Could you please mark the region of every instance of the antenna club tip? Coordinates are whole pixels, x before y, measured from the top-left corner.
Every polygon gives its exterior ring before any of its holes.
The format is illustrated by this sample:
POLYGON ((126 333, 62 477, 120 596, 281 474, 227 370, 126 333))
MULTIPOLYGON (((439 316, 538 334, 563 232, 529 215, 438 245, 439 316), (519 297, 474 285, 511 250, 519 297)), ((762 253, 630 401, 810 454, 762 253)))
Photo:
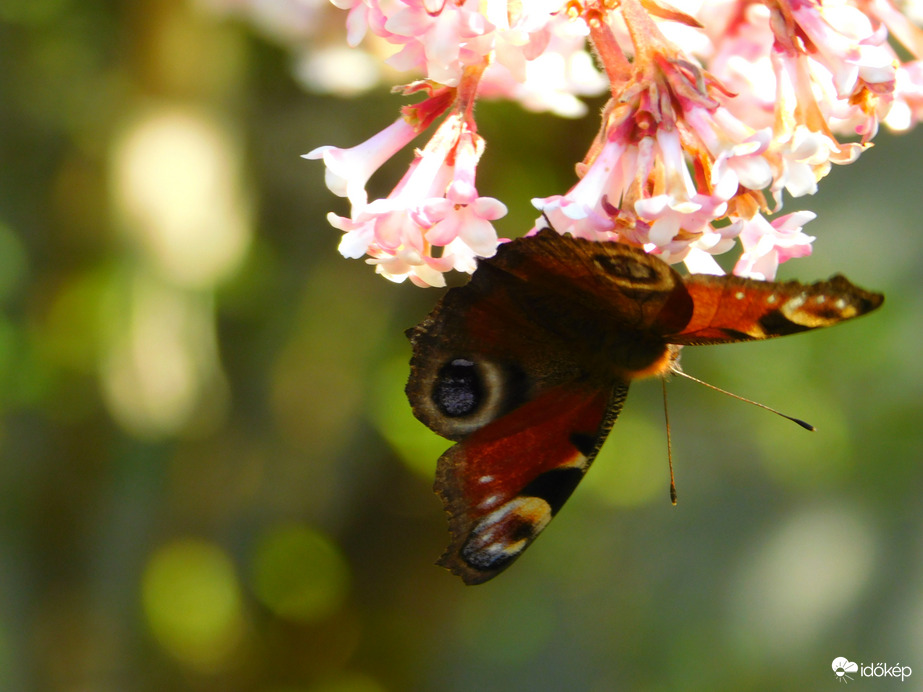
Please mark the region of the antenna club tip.
POLYGON ((816 432, 816 427, 809 423, 800 419, 795 418, 791 418, 791 420, 803 428, 807 430, 812 432, 816 432))

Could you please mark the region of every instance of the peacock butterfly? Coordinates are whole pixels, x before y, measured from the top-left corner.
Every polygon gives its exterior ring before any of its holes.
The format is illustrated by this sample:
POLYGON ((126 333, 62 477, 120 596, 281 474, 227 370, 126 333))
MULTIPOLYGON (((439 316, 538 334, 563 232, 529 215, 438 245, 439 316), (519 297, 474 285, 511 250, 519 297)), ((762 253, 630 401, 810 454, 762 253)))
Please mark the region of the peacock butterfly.
POLYGON ((448 291, 430 315, 407 333, 414 349, 406 392, 416 417, 437 433, 457 442, 439 458, 434 488, 447 510, 452 541, 438 563, 473 585, 491 579, 517 559, 557 513, 587 471, 618 416, 633 378, 668 374, 677 368, 681 346, 760 340, 828 326, 868 313, 881 305, 884 296, 859 289, 841 275, 813 284, 760 281, 733 276, 693 275, 683 277, 663 261, 637 248, 614 242, 592 242, 546 230, 501 246, 493 258, 482 260, 468 284, 448 291))

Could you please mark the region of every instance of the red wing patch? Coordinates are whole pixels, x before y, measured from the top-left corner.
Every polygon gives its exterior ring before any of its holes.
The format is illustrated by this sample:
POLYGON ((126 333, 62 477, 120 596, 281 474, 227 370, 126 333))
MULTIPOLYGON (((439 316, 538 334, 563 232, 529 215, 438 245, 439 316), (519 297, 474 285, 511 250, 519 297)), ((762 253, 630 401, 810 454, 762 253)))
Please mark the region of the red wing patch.
POLYGON ((439 460, 435 490, 443 500, 449 517, 452 542, 439 562, 471 584, 480 583, 494 576, 512 563, 545 527, 577 486, 596 454, 621 407, 627 388, 620 385, 618 398, 607 392, 560 387, 548 390, 532 401, 477 431, 447 451, 439 460))

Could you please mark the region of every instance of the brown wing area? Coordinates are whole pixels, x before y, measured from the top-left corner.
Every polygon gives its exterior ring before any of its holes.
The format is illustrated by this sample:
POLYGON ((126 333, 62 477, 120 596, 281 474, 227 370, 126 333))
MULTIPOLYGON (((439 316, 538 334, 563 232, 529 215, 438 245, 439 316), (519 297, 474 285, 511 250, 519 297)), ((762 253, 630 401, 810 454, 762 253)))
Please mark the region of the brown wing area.
POLYGON ((433 312, 408 334, 413 344, 411 375, 406 390, 417 418, 441 435, 457 440, 556 385, 573 381, 594 381, 606 388, 615 380, 663 372, 672 360, 663 335, 679 333, 692 316, 692 300, 678 275, 662 261, 624 244, 591 242, 547 231, 502 245, 495 257, 481 261, 469 284, 449 290, 433 312), (459 404, 463 394, 474 403, 467 409, 459 404))
MULTIPOLYGON (((586 344, 595 338, 589 333, 585 340, 568 340, 542 307, 555 302, 541 286, 530 286, 520 279, 483 262, 467 286, 449 290, 432 313, 408 333, 413 346, 411 372, 406 391, 415 414, 421 421, 440 435, 457 440, 532 399, 546 389, 565 382, 590 378, 586 344), (467 408, 461 400, 465 396, 471 401, 467 408)), ((585 318, 571 314, 572 328, 592 328, 585 318)))
POLYGON ((583 477, 598 452, 622 407, 627 391, 627 383, 618 383, 611 392, 564 385, 548 390, 539 397, 475 432, 443 454, 439 461, 434 489, 443 501, 449 518, 451 542, 438 563, 460 576, 468 584, 478 584, 493 578, 516 560, 549 523, 583 477))
POLYGON ((732 276, 691 275, 685 279, 685 286, 694 303, 693 314, 687 325, 677 334, 666 335, 667 342, 683 345, 710 344, 765 339, 833 325, 871 312, 882 304, 884 296, 856 287, 843 276, 837 275, 828 280, 809 284, 794 282, 767 282, 732 276))
POLYGON ((548 228, 533 236, 520 239, 501 247, 495 258, 481 262, 517 277, 530 284, 545 287, 567 309, 578 309, 595 314, 606 321, 610 329, 624 329, 662 333, 677 333, 692 315, 692 301, 683 288, 682 278, 669 265, 637 248, 615 242, 594 242, 569 236, 562 236, 548 228))

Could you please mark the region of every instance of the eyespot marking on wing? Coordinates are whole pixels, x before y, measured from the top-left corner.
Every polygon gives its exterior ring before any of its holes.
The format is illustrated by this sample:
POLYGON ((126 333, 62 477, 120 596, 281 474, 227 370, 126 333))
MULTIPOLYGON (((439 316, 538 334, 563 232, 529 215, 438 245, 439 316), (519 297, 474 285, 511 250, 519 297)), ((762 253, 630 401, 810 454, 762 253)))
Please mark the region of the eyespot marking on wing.
POLYGON ((601 253, 593 254, 593 263, 607 276, 633 285, 642 284, 659 284, 662 277, 653 265, 641 262, 629 255, 625 254, 613 255, 601 253))
MULTIPOLYGON (((760 317, 757 322, 764 336, 784 335, 821 327, 830 326, 855 317, 867 311, 869 307, 863 303, 863 297, 854 295, 842 295, 834 299, 826 292, 811 294, 807 292, 801 292, 781 302, 776 308, 760 317)), ((766 304, 774 304, 775 300, 771 301, 767 297, 766 304)))
POLYGON ((439 371, 433 386, 431 397, 438 410, 446 416, 453 418, 473 414, 484 402, 484 393, 485 383, 474 362, 463 358, 456 358, 445 364, 439 371))
POLYGON ((518 496, 482 519, 472 530, 460 552, 462 559, 471 567, 479 571, 498 570, 517 557, 531 541, 548 523, 552 516, 551 508, 546 501, 538 497, 528 497, 518 496))
POLYGON ((520 367, 511 362, 498 362, 481 354, 461 349, 442 358, 416 364, 406 390, 415 415, 432 429, 450 439, 459 439, 518 407, 528 399, 531 385, 531 381, 520 367))

